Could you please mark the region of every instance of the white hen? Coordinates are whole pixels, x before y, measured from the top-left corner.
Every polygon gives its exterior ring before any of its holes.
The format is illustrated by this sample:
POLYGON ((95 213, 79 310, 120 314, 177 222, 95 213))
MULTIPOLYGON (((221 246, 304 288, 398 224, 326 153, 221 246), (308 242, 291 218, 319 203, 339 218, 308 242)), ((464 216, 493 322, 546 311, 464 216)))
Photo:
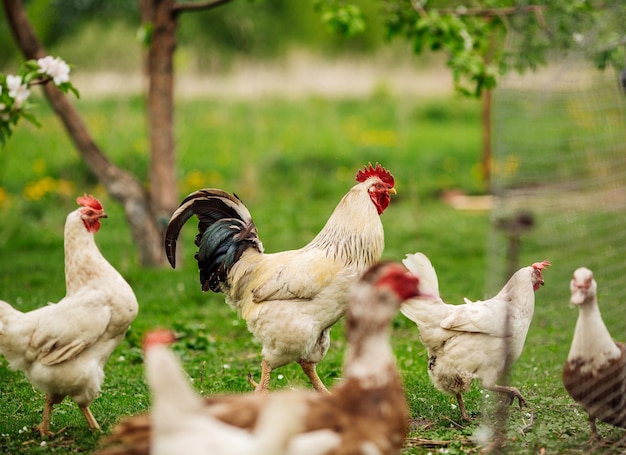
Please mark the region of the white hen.
POLYGON ((99 429, 99 425, 89 409, 89 405, 99 394, 104 377, 103 367, 115 347, 119 344, 138 312, 138 305, 134 292, 125 280, 101 254, 94 240, 94 234, 100 229, 100 219, 107 216, 98 200, 91 196, 78 197, 77 202, 81 207, 67 215, 64 235, 66 296, 56 304, 52 303, 27 313, 20 312, 7 303, 0 300, 0 351, 9 362, 11 368, 23 370, 33 385, 45 393, 46 398, 42 421, 38 427, 41 435, 51 434, 49 430, 52 408, 67 396, 77 403, 91 429, 99 429))
POLYGON ((412 273, 419 277, 424 294, 434 296, 430 298, 421 297, 404 302, 400 310, 405 316, 417 324, 421 340, 428 351, 429 358, 428 371, 433 383, 438 390, 456 396, 461 414, 465 420, 470 421, 461 395, 469 390, 474 379, 479 378, 484 388, 509 395, 511 401, 517 397, 521 406, 526 402, 517 388, 497 384, 504 371, 518 359, 522 351, 533 314, 535 299, 534 293, 543 283, 542 270, 551 263, 545 261, 522 268, 515 273, 497 295, 488 300, 472 302, 466 299, 463 305, 449 305, 441 300, 436 272, 429 259, 423 253, 409 254, 402 262, 412 273))
POLYGON ((259 415, 258 420, 252 432, 223 422, 206 413, 204 401, 193 389, 176 356, 167 346, 176 339, 171 331, 157 330, 147 334, 144 341, 146 374, 153 396, 152 413, 151 455, 158 455, 249 455, 284 455, 293 435, 302 430, 305 407, 305 403, 297 393, 275 393, 259 415))
POLYGON ((626 429, 626 344, 614 341, 604 323, 598 306, 597 293, 597 284, 590 269, 581 266, 574 273, 570 284, 571 296, 571 303, 578 306, 579 314, 569 354, 563 370, 563 383, 570 396, 585 409, 589 416, 590 429, 594 439, 599 439, 596 426, 596 419, 626 429))

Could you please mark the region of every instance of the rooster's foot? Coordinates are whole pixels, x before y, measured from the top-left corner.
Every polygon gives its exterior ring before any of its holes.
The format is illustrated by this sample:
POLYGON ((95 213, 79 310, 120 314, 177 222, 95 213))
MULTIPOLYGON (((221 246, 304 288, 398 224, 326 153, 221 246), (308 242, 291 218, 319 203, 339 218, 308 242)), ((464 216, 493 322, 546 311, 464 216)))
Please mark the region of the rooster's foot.
POLYGON ((255 394, 256 393, 260 394, 269 392, 269 384, 263 382, 257 383, 252 377, 251 373, 248 373, 247 378, 247 380, 255 390, 255 394))
POLYGON ((247 375, 247 380, 248 382, 253 388, 257 389, 259 385, 253 378, 251 373, 249 371, 247 375))
POLYGON ((301 359, 299 363, 303 371, 307 376, 311 382, 315 390, 322 393, 330 393, 319 377, 316 371, 316 364, 312 362, 301 359))

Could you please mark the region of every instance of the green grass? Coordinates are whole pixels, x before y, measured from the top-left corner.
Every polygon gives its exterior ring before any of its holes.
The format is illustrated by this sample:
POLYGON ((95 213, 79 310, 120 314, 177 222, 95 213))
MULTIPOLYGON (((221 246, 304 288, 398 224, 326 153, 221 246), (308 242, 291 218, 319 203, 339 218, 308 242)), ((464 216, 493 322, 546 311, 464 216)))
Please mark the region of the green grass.
MULTIPOLYGON (((487 246, 493 241, 489 213, 455 211, 438 200, 439 191, 458 187, 471 194, 485 190, 479 177, 480 137, 479 103, 452 99, 395 99, 380 93, 368 99, 335 101, 319 98, 290 101, 271 99, 252 102, 204 100, 180 103, 176 108, 180 196, 203 186, 217 186, 237 193, 250 209, 268 253, 302 246, 320 229, 343 194, 353 185, 355 170, 368 162, 380 161, 394 173, 398 194, 382 218, 386 234, 385 258, 400 260, 405 254, 424 250, 437 267, 444 299, 460 303, 463 297, 482 298, 488 281, 487 246)), ((143 376, 140 340, 145 331, 158 326, 171 327, 185 336, 176 349, 199 391, 206 394, 249 391, 246 374, 260 375, 260 350, 243 323, 224 303, 221 295, 200 293, 193 251, 194 222, 183 230, 184 257, 178 270, 141 269, 120 207, 108 198, 82 164, 55 119, 42 103, 38 112, 43 128, 21 123, 0 156, 0 297, 25 311, 61 299, 64 293, 62 228, 66 214, 75 208, 74 198, 85 190, 100 196, 109 215, 96 239, 103 253, 136 290, 141 310, 127 337, 108 361, 103 393, 91 406, 106 435, 120 417, 148 409, 150 398, 143 376)), ((525 351, 512 372, 512 382, 522 390, 535 414, 535 425, 523 436, 516 431, 527 417, 523 411, 512 408, 507 450, 513 453, 539 452, 543 448, 549 453, 583 453, 588 436, 587 418, 567 396, 560 382, 560 370, 566 356, 576 313, 562 311, 563 291, 571 272, 555 268, 546 272, 547 285, 537 294, 537 312, 528 336, 525 351)), ((53 412, 52 430, 68 429, 43 445, 32 427, 40 421, 44 398, 30 386, 22 373, 10 371, 4 359, 0 359, 0 453, 93 452, 101 435, 91 434, 76 406, 67 400, 53 412)), ((410 437, 445 442, 445 453, 478 452, 470 438, 480 423, 466 425, 460 420, 454 399, 435 391, 426 374, 426 354, 413 324, 398 314, 393 324, 393 345, 404 380, 413 421, 410 437)), ((148 159, 142 100, 136 98, 78 102, 97 141, 114 161, 142 176, 147 174, 148 159)), ((333 329, 331 350, 318 369, 327 386, 340 376, 344 347, 342 322, 333 329)), ((308 387, 298 366, 289 365, 272 374, 272 387, 308 387)), ((490 405, 477 386, 466 397, 468 409, 477 414, 490 405)), ((545 259, 545 242, 525 242, 524 258, 545 259)), ((404 454, 435 453, 439 448, 411 441, 404 454)), ((602 433, 616 439, 620 432, 601 424, 602 433)))

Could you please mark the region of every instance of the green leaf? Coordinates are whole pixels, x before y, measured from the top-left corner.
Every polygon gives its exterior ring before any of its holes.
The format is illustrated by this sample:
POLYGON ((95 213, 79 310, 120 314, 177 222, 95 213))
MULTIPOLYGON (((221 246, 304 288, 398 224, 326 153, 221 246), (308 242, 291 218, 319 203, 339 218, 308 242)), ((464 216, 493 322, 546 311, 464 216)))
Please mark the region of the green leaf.
POLYGON ((30 71, 35 70, 33 71, 37 72, 39 68, 39 66, 36 60, 28 60, 23 63, 22 67, 26 69, 26 71, 30 71))
POLYGON ((72 92, 77 98, 80 98, 80 95, 78 91, 71 83, 72 82, 66 82, 58 85, 57 87, 64 93, 72 92))
POLYGON ((363 32, 366 28, 366 24, 361 10, 358 6, 350 4, 344 5, 330 5, 326 6, 326 10, 322 13, 322 20, 331 32, 348 37, 352 37, 363 32))
POLYGON ((38 127, 41 127, 41 124, 34 115, 29 113, 25 111, 21 111, 21 117, 38 127))

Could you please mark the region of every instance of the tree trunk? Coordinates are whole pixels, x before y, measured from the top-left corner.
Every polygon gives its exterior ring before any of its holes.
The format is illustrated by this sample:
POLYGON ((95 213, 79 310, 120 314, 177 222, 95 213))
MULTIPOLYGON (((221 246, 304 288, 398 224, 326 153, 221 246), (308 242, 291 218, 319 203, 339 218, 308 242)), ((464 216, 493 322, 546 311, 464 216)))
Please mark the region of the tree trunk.
POLYGON ((173 113, 174 109, 173 78, 173 59, 176 46, 176 33, 177 21, 174 12, 174 0, 151 0, 144 3, 142 16, 153 14, 153 31, 148 56, 149 82, 148 105, 151 141, 151 159, 150 176, 152 184, 150 188, 150 197, 152 204, 152 210, 155 215, 162 238, 170 216, 178 205, 178 196, 176 184, 176 178, 173 113), (144 12, 148 7, 152 11, 148 13, 144 12), (152 3, 146 7, 146 3, 152 3))
POLYGON ((488 192, 492 194, 491 179, 492 151, 492 133, 491 129, 492 105, 492 89, 488 89, 483 92, 482 103, 482 122, 483 130, 482 153, 482 163, 483 177, 485 180, 488 192))
MULTIPOLYGON (((153 266, 166 264, 159 220, 151 209, 149 196, 138 179, 111 163, 95 143, 78 112, 65 95, 52 84, 44 84, 43 89, 46 97, 60 119, 77 150, 89 168, 106 188, 109 194, 123 205, 133 238, 138 248, 141 264, 145 266, 153 266)), ((5 13, 18 46, 26 59, 37 59, 45 56, 46 52, 37 37, 27 17, 21 0, 3 0, 5 13)), ((159 181, 154 179, 155 186, 160 186, 159 181)))

